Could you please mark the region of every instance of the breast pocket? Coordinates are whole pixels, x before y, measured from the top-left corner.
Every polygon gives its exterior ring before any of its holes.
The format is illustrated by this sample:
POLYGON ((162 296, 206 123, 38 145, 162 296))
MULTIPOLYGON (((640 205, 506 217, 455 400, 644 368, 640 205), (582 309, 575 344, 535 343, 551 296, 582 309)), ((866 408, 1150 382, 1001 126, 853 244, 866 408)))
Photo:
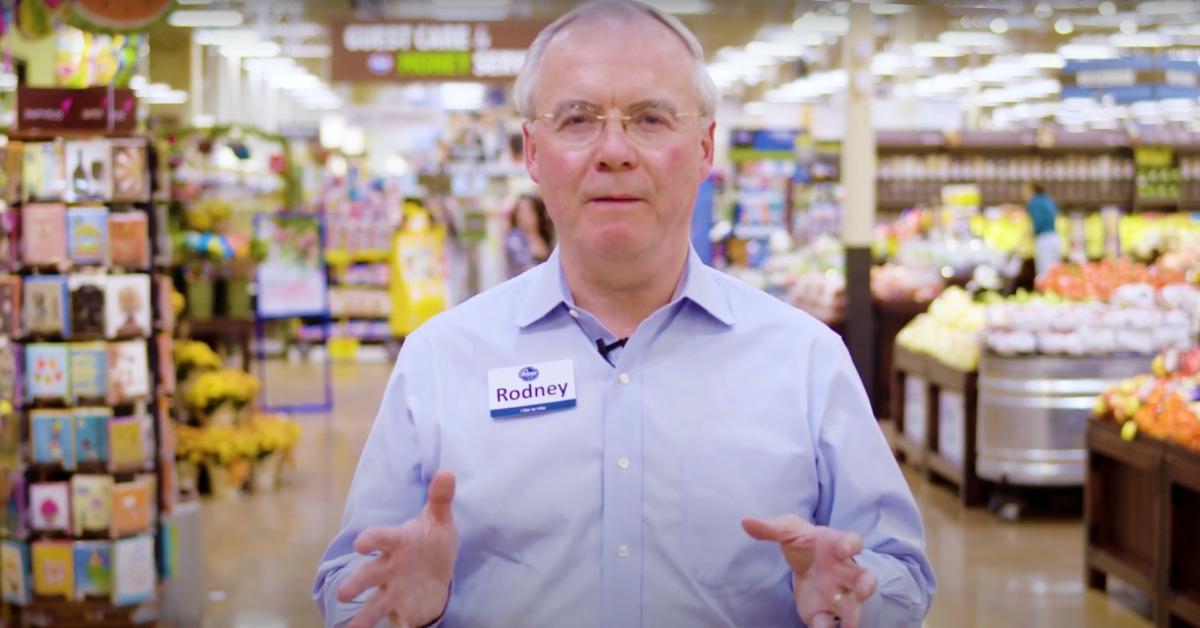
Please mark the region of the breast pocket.
POLYGON ((771 517, 786 514, 809 515, 816 493, 815 473, 809 449, 778 433, 763 427, 725 425, 693 434, 692 443, 683 459, 684 505, 683 533, 688 567, 697 582, 721 590, 744 591, 778 586, 779 580, 788 576, 788 569, 777 544, 754 540, 741 527, 743 517, 771 517))

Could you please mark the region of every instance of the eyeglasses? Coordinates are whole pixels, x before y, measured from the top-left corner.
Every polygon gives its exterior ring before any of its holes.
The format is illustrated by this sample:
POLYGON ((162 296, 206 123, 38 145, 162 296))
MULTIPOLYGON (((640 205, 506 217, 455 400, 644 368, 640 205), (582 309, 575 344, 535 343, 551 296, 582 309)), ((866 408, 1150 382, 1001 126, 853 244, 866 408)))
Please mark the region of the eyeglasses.
POLYGON ((703 112, 689 113, 678 113, 668 104, 655 102, 637 104, 615 115, 606 115, 600 107, 589 103, 576 102, 561 107, 556 111, 535 116, 531 121, 543 120, 549 123, 554 137, 567 144, 579 146, 591 144, 599 138, 608 120, 619 121, 627 135, 636 142, 645 145, 654 145, 667 140, 678 132, 684 119, 703 116, 703 112))

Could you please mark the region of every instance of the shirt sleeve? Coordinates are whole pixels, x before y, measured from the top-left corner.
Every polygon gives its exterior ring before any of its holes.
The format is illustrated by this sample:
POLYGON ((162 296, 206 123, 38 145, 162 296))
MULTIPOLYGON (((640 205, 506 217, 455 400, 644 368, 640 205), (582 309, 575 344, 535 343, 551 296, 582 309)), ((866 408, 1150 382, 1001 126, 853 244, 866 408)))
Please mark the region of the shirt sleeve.
POLYGON ((920 626, 928 610, 935 588, 935 579, 925 553, 925 538, 920 514, 903 475, 877 423, 859 377, 846 348, 836 334, 822 334, 814 344, 809 369, 810 408, 816 442, 820 495, 814 519, 817 524, 857 533, 863 538, 864 550, 855 560, 877 576, 876 593, 864 604, 861 625, 887 628, 920 626))
POLYGON ((413 412, 414 398, 412 392, 420 387, 413 382, 414 343, 420 335, 409 338, 405 345, 390 378, 378 413, 361 455, 348 495, 340 530, 325 552, 314 583, 313 598, 328 627, 343 625, 355 615, 375 591, 369 590, 350 603, 342 604, 337 601, 337 589, 346 578, 371 558, 357 554, 352 545, 361 531, 372 526, 397 525, 418 515, 426 499, 427 483, 434 469, 422 464, 422 451, 413 412))

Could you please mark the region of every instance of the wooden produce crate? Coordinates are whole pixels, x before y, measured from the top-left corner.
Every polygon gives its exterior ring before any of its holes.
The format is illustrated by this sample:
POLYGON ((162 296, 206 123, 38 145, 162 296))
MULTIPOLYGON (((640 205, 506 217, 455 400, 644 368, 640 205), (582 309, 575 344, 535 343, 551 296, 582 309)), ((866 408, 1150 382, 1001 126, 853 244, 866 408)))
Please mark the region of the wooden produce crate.
POLYGON ((895 346, 895 340, 900 330, 914 318, 928 309, 929 302, 893 301, 874 299, 873 304, 875 312, 876 330, 875 380, 873 405, 878 415, 883 415, 892 411, 895 407, 891 402, 891 397, 896 394, 893 388, 893 371, 892 364, 895 358, 895 352, 900 348, 895 346))
POLYGON ((1159 626, 1166 628, 1185 626, 1200 627, 1200 534, 1197 530, 1197 524, 1200 520, 1200 453, 1171 443, 1165 446, 1163 503, 1166 509, 1161 521, 1164 540, 1161 544, 1163 555, 1159 562, 1163 586, 1160 601, 1163 610, 1159 615, 1159 626))
POLYGON ((895 446, 906 462, 925 471, 927 476, 950 482, 957 487, 961 502, 967 506, 980 505, 984 500, 983 484, 975 473, 976 449, 977 374, 957 371, 931 358, 896 346, 893 359, 891 408, 896 427, 895 446))
POLYGON ((1118 424, 1089 419, 1086 437, 1088 460, 1085 496, 1086 582, 1090 588, 1105 591, 1108 576, 1114 576, 1143 592, 1153 602, 1156 619, 1162 612, 1159 596, 1160 568, 1157 561, 1162 551, 1162 522, 1165 505, 1162 498, 1162 477, 1164 443, 1146 437, 1124 442, 1118 424))

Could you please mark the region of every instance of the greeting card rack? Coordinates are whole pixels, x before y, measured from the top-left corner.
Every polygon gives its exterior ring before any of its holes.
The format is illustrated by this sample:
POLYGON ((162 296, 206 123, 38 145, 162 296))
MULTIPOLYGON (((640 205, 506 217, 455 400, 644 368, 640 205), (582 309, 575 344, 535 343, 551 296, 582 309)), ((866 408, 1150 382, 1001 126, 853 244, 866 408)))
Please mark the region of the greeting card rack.
POLYGON ((174 322, 169 275, 164 272, 169 254, 164 207, 159 198, 153 145, 136 135, 11 135, 3 149, 3 204, 0 208, 0 470, 0 495, 6 507, 0 526, 0 624, 18 626, 123 625, 153 624, 158 618, 159 584, 172 573, 172 527, 164 522, 176 499, 173 440, 169 415, 175 388, 170 346, 174 322))

